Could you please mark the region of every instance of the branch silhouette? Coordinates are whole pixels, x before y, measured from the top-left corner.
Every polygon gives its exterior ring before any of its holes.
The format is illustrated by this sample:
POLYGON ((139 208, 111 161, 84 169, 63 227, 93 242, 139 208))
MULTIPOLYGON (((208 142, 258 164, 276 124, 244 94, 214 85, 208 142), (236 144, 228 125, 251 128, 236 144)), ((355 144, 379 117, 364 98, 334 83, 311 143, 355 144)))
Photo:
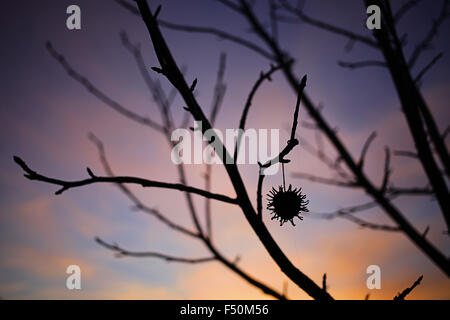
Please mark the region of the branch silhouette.
POLYGON ((412 290, 420 284, 423 278, 423 275, 421 275, 413 284, 411 287, 405 289, 400 293, 396 296, 395 296, 393 300, 405 300, 405 297, 412 292, 412 290))
MULTIPOLYGON (((122 191, 134 204, 133 208, 154 216, 173 230, 178 231, 195 239, 200 239, 211 253, 215 256, 218 261, 252 285, 277 299, 288 299, 285 295, 278 292, 250 275, 237 266, 237 261, 234 262, 229 260, 212 244, 210 231, 211 223, 207 221, 207 228, 208 232, 207 237, 203 232, 198 219, 198 214, 193 203, 190 193, 185 193, 187 202, 187 206, 197 231, 192 231, 171 221, 157 210, 146 206, 124 183, 116 183, 122 191)), ((125 32, 121 32, 121 36, 122 44, 130 51, 135 59, 140 72, 145 82, 157 105, 164 123, 163 127, 167 130, 157 130, 164 135, 169 144, 173 148, 174 142, 170 140, 170 131, 166 129, 175 127, 169 109, 173 101, 176 90, 175 88, 168 97, 163 90, 157 81, 153 80, 147 70, 139 45, 132 44, 125 32)), ((226 88, 222 82, 225 65, 225 57, 222 56, 219 68, 217 84, 215 91, 215 95, 211 112, 211 119, 213 120, 219 111, 226 88)), ((103 143, 97 138, 92 133, 89 137, 97 147, 99 152, 101 162, 106 172, 109 176, 114 176, 105 155, 103 143)), ((186 184, 186 177, 182 163, 178 168, 180 183, 186 184)), ((210 208, 207 208, 207 218, 211 215, 210 208)), ((210 198, 205 197, 206 204, 210 202, 210 198)), ((56 59, 60 56, 51 55, 56 59)), ((189 120, 186 117, 183 122, 189 120)), ((208 165, 207 170, 212 169, 208 165)), ((75 74, 79 73, 72 69, 75 74)), ((126 117, 125 113, 120 113, 126 117)), ((80 75, 81 79, 85 77, 80 75)))
MULTIPOLYGON (((303 290, 314 298, 320 300, 332 300, 331 296, 325 292, 307 276, 294 266, 274 240, 265 226, 258 217, 248 197, 245 187, 235 164, 232 163, 224 165, 237 195, 239 204, 247 220, 256 234, 272 258, 286 275, 303 290)), ((211 125, 195 98, 190 88, 187 84, 174 59, 160 31, 156 17, 152 14, 146 1, 137 0, 137 3, 140 13, 149 33, 158 59, 161 66, 154 70, 165 76, 177 89, 187 105, 187 109, 196 121, 201 121, 203 133, 207 130, 211 129, 211 125)), ((285 148, 285 156, 295 146, 291 143, 288 149, 285 148)), ((229 157, 228 152, 224 146, 223 148, 225 156, 229 157)), ((220 142, 219 137, 215 136, 218 142, 220 142)), ((294 119, 294 123, 298 120, 294 119)))
POLYGON ((224 195, 212 193, 204 190, 178 183, 169 183, 145 179, 144 178, 125 176, 97 176, 87 167, 87 171, 90 177, 82 180, 67 181, 48 177, 40 174, 32 170, 28 166, 20 157, 14 156, 14 161, 23 169, 25 173, 24 175, 27 179, 40 181, 63 187, 55 192, 56 195, 62 194, 65 191, 70 189, 84 186, 96 183, 124 183, 137 184, 143 187, 154 187, 177 190, 185 192, 194 193, 205 197, 224 202, 233 204, 237 204, 237 200, 224 195))
MULTIPOLYGON (((270 256, 284 274, 300 288, 316 300, 333 300, 327 291, 326 274, 322 277, 322 286, 318 285, 292 263, 275 241, 262 220, 262 192, 265 169, 277 163, 290 162, 286 158, 299 143, 300 138, 296 135, 300 103, 304 105, 312 120, 311 128, 324 136, 337 153, 336 160, 327 156, 319 142, 317 148, 302 140, 304 148, 320 160, 341 178, 329 178, 301 172, 295 173, 294 177, 333 186, 351 188, 364 191, 371 197, 371 201, 361 205, 351 206, 321 216, 328 218, 340 217, 365 228, 404 233, 432 261, 448 276, 450 275, 450 260, 426 238, 429 228, 420 233, 392 201, 399 196, 432 196, 437 199, 448 228, 450 213, 450 197, 438 161, 450 178, 450 158, 444 142, 447 131, 440 133, 433 117, 418 88, 418 84, 426 73, 442 57, 440 52, 413 78, 410 70, 430 44, 448 15, 447 10, 449 1, 445 0, 440 15, 423 41, 419 43, 409 59, 404 58, 402 50, 404 43, 397 35, 395 26, 420 0, 407 1, 394 15, 389 6, 374 0, 366 3, 375 3, 383 7, 383 23, 387 28, 373 33, 373 39, 308 16, 301 8, 292 6, 288 1, 270 1, 270 33, 258 16, 250 2, 243 0, 236 1, 218 0, 224 6, 245 18, 263 45, 259 45, 216 28, 179 25, 159 19, 160 7, 153 14, 145 0, 136 0, 137 7, 124 0, 115 1, 134 14, 142 18, 151 38, 152 44, 160 65, 152 68, 158 74, 167 78, 174 88, 171 94, 166 95, 159 82, 151 77, 139 45, 131 42, 125 32, 121 34, 122 43, 133 56, 162 117, 162 124, 133 112, 111 98, 70 65, 62 55, 48 42, 47 49, 69 75, 105 104, 120 114, 163 134, 171 147, 169 131, 175 127, 170 110, 176 94, 180 94, 186 105, 186 114, 183 123, 187 124, 189 115, 202 123, 203 132, 213 127, 222 103, 226 88, 223 81, 225 66, 225 55, 221 56, 211 111, 208 118, 195 98, 194 89, 202 84, 195 79, 188 83, 173 56, 160 30, 160 26, 174 30, 214 35, 245 47, 273 62, 269 71, 261 74, 249 93, 240 121, 239 128, 244 129, 254 95, 264 80, 269 80, 274 72, 280 70, 297 96, 290 137, 284 149, 274 158, 264 163, 259 163, 259 173, 256 193, 257 205, 255 212, 235 162, 224 165, 236 194, 236 198, 211 192, 211 166, 206 166, 205 189, 188 186, 184 166, 178 166, 179 183, 170 183, 125 176, 115 176, 106 158, 102 142, 94 136, 89 136, 97 146, 106 176, 97 176, 87 167, 89 178, 72 181, 61 180, 42 175, 34 171, 19 157, 14 157, 14 161, 23 169, 26 178, 60 186, 56 194, 60 194, 69 189, 97 183, 115 183, 133 203, 136 209, 148 213, 173 230, 200 241, 212 255, 205 258, 174 257, 163 253, 130 251, 97 238, 99 244, 121 256, 154 257, 170 261, 195 264, 212 261, 218 261, 252 285, 278 299, 286 299, 287 288, 280 293, 252 277, 237 265, 238 261, 225 258, 213 241, 211 200, 237 205, 270 256), (384 61, 339 62, 343 66, 352 69, 369 66, 385 66, 394 82, 417 151, 408 152, 408 156, 419 160, 430 182, 426 187, 394 187, 391 177, 391 153, 389 147, 385 147, 384 167, 381 185, 372 181, 365 172, 364 164, 376 135, 372 133, 365 142, 359 158, 355 158, 338 135, 337 130, 328 123, 321 111, 304 92, 306 75, 299 81, 293 69, 294 60, 280 46, 278 22, 291 23, 301 21, 348 38, 351 43, 358 42, 374 48, 383 55, 384 61), (194 231, 166 218, 161 212, 146 205, 125 185, 128 184, 177 190, 184 193, 194 226, 194 231), (378 207, 395 222, 395 226, 372 223, 353 214, 373 207, 378 207), (191 195, 196 194, 205 198, 205 214, 206 228, 202 226, 191 195), (434 150, 430 148, 427 138, 434 144, 434 150), (283 16, 278 13, 282 10, 291 16, 283 16), (406 78, 407 85, 402 84, 406 78)), ((402 300, 422 281, 421 276, 411 287, 406 289, 393 299, 402 300)), ((240 137, 233 155, 236 161, 240 137)), ((406 152, 394 152, 394 155, 406 155, 406 152)), ((225 156, 230 157, 227 149, 223 146, 225 156)))

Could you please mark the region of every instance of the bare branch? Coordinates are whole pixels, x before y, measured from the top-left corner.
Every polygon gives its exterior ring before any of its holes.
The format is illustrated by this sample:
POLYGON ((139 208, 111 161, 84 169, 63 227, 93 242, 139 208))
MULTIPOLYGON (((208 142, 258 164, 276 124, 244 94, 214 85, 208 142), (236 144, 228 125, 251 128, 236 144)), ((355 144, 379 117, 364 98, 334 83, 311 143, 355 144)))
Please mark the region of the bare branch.
POLYGON ((364 144, 358 163, 358 166, 362 169, 364 165, 365 158, 370 145, 376 137, 377 135, 376 131, 375 131, 371 133, 364 144))
MULTIPOLYGON (((266 58, 270 60, 275 60, 273 56, 269 52, 257 45, 249 41, 226 32, 217 28, 196 26, 186 25, 177 24, 162 20, 158 18, 158 23, 163 27, 174 30, 187 32, 192 33, 198 33, 209 34, 217 36, 221 39, 227 40, 241 45, 250 49, 260 54, 266 58)), ((132 13, 136 15, 140 16, 139 10, 128 2, 123 0, 115 0, 117 2, 132 13)))
POLYGON ((380 189, 382 193, 385 193, 386 192, 390 176, 392 171, 390 168, 390 149, 387 147, 385 147, 385 159, 384 172, 382 184, 380 189))
POLYGON ((311 143, 310 143, 304 138, 302 138, 302 145, 303 149, 321 161, 332 170, 334 171, 341 177, 347 181, 351 180, 351 179, 348 173, 344 171, 344 169, 340 166, 341 160, 339 157, 337 159, 333 159, 326 155, 324 151, 317 148, 314 148, 311 143))
POLYGON ((302 179, 308 180, 314 182, 325 184, 342 187, 357 188, 361 185, 357 182, 342 181, 334 179, 331 179, 313 175, 308 173, 298 172, 294 172, 296 173, 292 173, 292 177, 302 179))
POLYGON ((164 123, 164 129, 166 133, 171 131, 171 127, 173 126, 173 121, 170 114, 170 109, 171 103, 166 95, 159 82, 152 79, 146 65, 139 45, 132 44, 125 32, 121 32, 120 36, 121 36, 122 43, 129 52, 133 55, 139 70, 143 79, 146 84, 148 89, 152 95, 154 100, 156 103, 163 119, 164 123))
POLYGON ((295 15, 301 21, 324 30, 343 36, 354 41, 360 42, 373 48, 377 49, 379 48, 376 42, 371 39, 370 38, 345 29, 319 20, 306 15, 302 9, 298 7, 293 7, 288 1, 284 0, 280 0, 281 5, 286 11, 291 13, 295 15))
MULTIPOLYGON (((246 191, 245 186, 236 165, 233 163, 224 165, 225 168, 238 197, 239 205, 247 220, 265 248, 272 258, 286 275, 297 285, 314 298, 321 300, 333 300, 329 294, 320 289, 318 285, 302 272, 294 266, 277 244, 264 224, 259 220, 246 191)), ((197 101, 189 89, 185 80, 158 26, 158 22, 153 16, 146 0, 136 0, 143 20, 151 38, 156 55, 164 73, 168 80, 177 88, 184 100, 190 112, 195 119, 202 122, 202 126, 203 134, 207 130, 211 129, 211 125, 197 101)), ((242 9, 246 11, 250 9, 247 2, 241 1, 242 9)), ((295 139, 296 143, 290 145, 286 152, 290 151, 299 142, 295 139)), ((216 137, 226 153, 227 158, 229 155, 220 140, 216 137)))
POLYGON ((220 201, 233 204, 237 204, 237 200, 224 195, 212 193, 204 190, 178 183, 170 183, 155 181, 137 177, 123 176, 106 177, 90 174, 90 178, 82 180, 68 181, 51 178, 44 176, 30 169, 22 159, 14 155, 14 160, 25 172, 24 176, 30 180, 36 180, 63 187, 54 193, 58 195, 69 189, 83 186, 96 183, 128 183, 141 185, 143 187, 153 187, 171 189, 192 193, 220 201))
MULTIPOLYGON (((199 238, 200 236, 199 234, 185 228, 173 222, 167 218, 156 209, 146 206, 126 185, 118 183, 117 185, 124 194, 128 198, 134 203, 136 209, 140 210, 151 215, 155 217, 170 228, 192 237, 199 238)), ((104 146, 101 140, 91 133, 89 134, 89 138, 96 146, 100 157, 100 161, 105 171, 108 176, 114 176, 112 169, 107 159, 105 151, 104 146)))
POLYGON ((142 252, 130 251, 122 248, 116 244, 112 244, 108 243, 97 237, 94 239, 97 243, 106 248, 113 251, 117 257, 129 256, 132 257, 149 257, 158 258, 164 260, 168 262, 175 262, 193 264, 216 261, 216 257, 196 258, 191 258, 177 257, 164 254, 156 252, 142 252))
POLYGON ((393 196, 408 195, 414 196, 415 195, 421 195, 425 196, 434 194, 434 191, 429 187, 402 187, 404 188, 394 187, 392 186, 387 188, 386 193, 393 196))
MULTIPOLYGON (((238 135, 237 140, 235 147, 234 154, 234 160, 236 163, 237 159, 239 150, 242 138, 243 130, 245 129, 245 125, 248 113, 251 106, 252 105, 252 101, 258 89, 265 80, 272 81, 271 77, 273 73, 281 69, 285 64, 281 64, 277 66, 272 65, 269 71, 265 73, 262 71, 259 77, 253 86, 248 96, 240 119, 238 135)), ((286 63, 293 63, 290 61, 286 63)))
POLYGON ((445 140, 447 136, 450 132, 450 125, 448 126, 447 127, 442 134, 442 140, 445 140))
POLYGON ((437 55, 422 69, 414 80, 414 81, 416 84, 420 82, 421 79, 427 71, 429 71, 434 64, 442 57, 443 53, 442 52, 437 55))
POLYGON ((372 229, 374 230, 391 231, 397 232, 402 230, 398 227, 392 226, 373 223, 362 219, 357 217, 350 214, 339 216, 343 218, 353 222, 359 225, 360 227, 372 229))
POLYGON ((260 218, 261 220, 262 218, 262 191, 263 183, 265 175, 264 176, 262 166, 259 162, 260 168, 258 176, 257 195, 257 213, 260 218))
POLYGON ((241 13, 241 7, 238 5, 229 0, 215 0, 221 3, 235 11, 239 13, 240 11, 241 13))
POLYGON ((393 300, 405 300, 405 297, 409 294, 410 294, 413 289, 420 284, 423 278, 423 275, 421 275, 413 284, 411 287, 407 288, 400 293, 399 292, 397 296, 395 296, 393 300))
POLYGON ((306 86, 307 77, 308 76, 304 75, 300 82, 298 92, 296 105, 293 119, 293 123, 291 133, 290 140, 292 140, 296 139, 296 131, 298 123, 299 109, 301 100, 303 95, 304 89, 306 86))
POLYGON ((272 37, 276 43, 277 41, 278 43, 278 27, 277 12, 278 6, 276 5, 274 0, 269 0, 269 14, 271 25, 272 37))
POLYGON ((355 69, 359 68, 376 66, 379 67, 387 67, 386 63, 382 61, 370 60, 368 60, 366 61, 352 62, 338 61, 338 65, 344 68, 355 69))
POLYGON ((450 2, 449 0, 443 0, 442 8, 438 17, 434 20, 432 25, 430 29, 422 41, 416 45, 415 49, 411 55, 408 61, 408 65, 410 69, 414 66, 418 59, 421 54, 426 50, 430 48, 430 44, 433 39, 437 34, 441 26, 447 18, 449 16, 448 9, 450 2))
POLYGON ((164 127, 149 118, 141 116, 127 109, 117 102, 109 97, 101 91, 95 86, 85 77, 73 69, 63 56, 55 50, 50 42, 46 42, 46 46, 52 57, 56 59, 69 75, 71 77, 77 81, 81 84, 91 93, 101 101, 119 113, 132 120, 139 123, 150 127, 160 132, 164 132, 164 127))
POLYGON ((396 156, 410 157, 411 158, 418 159, 418 156, 416 152, 400 150, 395 150, 393 154, 396 156))
MULTIPOLYGON (((219 66, 217 76, 214 92, 214 97, 213 99, 210 117, 211 125, 214 126, 217 115, 222 105, 222 104, 226 89, 226 86, 224 82, 224 77, 226 66, 226 56, 224 52, 220 56, 219 66)), ((213 239, 212 238, 212 231, 211 208, 211 202, 209 198, 205 198, 205 208, 206 228, 209 240, 213 239)), ((211 185, 212 166, 208 164, 206 165, 205 182, 205 190, 210 191, 211 185)))
MULTIPOLYGON (((379 204, 375 201, 371 201, 366 203, 358 205, 351 206, 344 208, 342 208, 336 211, 328 213, 323 213, 309 212, 308 217, 314 218, 329 219, 340 218, 345 219, 357 224, 361 227, 375 230, 390 231, 401 231, 401 228, 394 226, 380 224, 369 222, 351 214, 353 213, 360 212, 379 206, 379 204)), ((395 196, 391 196, 392 199, 395 196)))
POLYGON ((266 169, 267 168, 279 162, 282 163, 286 163, 290 161, 290 160, 284 158, 293 150, 293 148, 299 144, 299 142, 296 138, 296 130, 298 123, 298 119, 300 103, 303 96, 303 93, 306 86, 307 77, 305 74, 302 78, 299 84, 296 105, 294 113, 293 122, 290 138, 287 142, 287 144, 283 150, 274 158, 265 162, 264 164, 260 164, 260 173, 261 175, 261 169, 266 169))
POLYGON ((226 85, 224 82, 224 77, 226 66, 226 54, 222 53, 220 56, 219 68, 217 74, 217 78, 215 87, 214 92, 214 96, 211 110, 210 119, 211 124, 214 126, 217 115, 221 107, 226 90, 226 85))
POLYGON ((349 206, 348 207, 344 207, 332 212, 325 212, 327 213, 320 212, 314 212, 312 211, 307 215, 312 218, 331 219, 338 217, 341 217, 345 215, 363 211, 366 210, 379 206, 379 204, 375 201, 371 201, 362 204, 349 206))
POLYGON ((401 20, 402 17, 406 15, 406 13, 419 4, 422 0, 410 0, 406 2, 397 10, 398 11, 394 14, 393 18, 396 24, 397 23, 401 20))

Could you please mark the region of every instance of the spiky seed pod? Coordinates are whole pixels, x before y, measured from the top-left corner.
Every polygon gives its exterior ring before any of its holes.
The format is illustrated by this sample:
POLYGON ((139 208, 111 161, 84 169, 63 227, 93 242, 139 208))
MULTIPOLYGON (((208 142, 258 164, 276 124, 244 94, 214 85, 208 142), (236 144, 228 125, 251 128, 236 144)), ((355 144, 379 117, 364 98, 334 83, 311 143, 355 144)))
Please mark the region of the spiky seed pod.
POLYGON ((286 221, 290 221, 293 226, 295 226, 293 219, 296 217, 303 221, 303 217, 299 215, 303 212, 307 212, 309 211, 307 207, 309 200, 306 200, 306 195, 301 193, 301 188, 297 189, 297 188, 292 189, 292 185, 289 185, 287 190, 280 186, 277 191, 274 187, 269 193, 268 195, 268 202, 267 209, 272 211, 273 216, 271 219, 276 219, 280 221, 280 226, 282 226, 286 221))

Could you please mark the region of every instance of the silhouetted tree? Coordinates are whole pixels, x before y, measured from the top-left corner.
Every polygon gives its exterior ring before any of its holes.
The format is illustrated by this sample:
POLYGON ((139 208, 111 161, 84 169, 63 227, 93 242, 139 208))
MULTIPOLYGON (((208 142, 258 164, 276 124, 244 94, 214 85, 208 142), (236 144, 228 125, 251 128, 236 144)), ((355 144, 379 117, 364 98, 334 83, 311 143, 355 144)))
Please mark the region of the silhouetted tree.
MULTIPOLYGON (((124 32, 121 41, 134 57, 162 117, 162 123, 136 114, 112 99, 77 71, 48 42, 47 47, 51 54, 71 76, 105 104, 125 116, 162 134, 172 149, 175 145, 169 135, 177 127, 171 115, 171 107, 176 93, 180 94, 186 105, 186 116, 181 126, 185 127, 190 117, 202 123, 202 133, 213 127, 226 90, 224 79, 226 56, 221 55, 214 96, 210 114, 206 116, 194 95, 196 80, 189 85, 173 56, 160 30, 160 26, 181 31, 212 34, 241 45, 265 57, 273 64, 267 72, 261 73, 249 94, 240 119, 239 128, 244 130, 247 117, 254 95, 264 80, 269 80, 274 72, 281 71, 297 96, 290 136, 284 148, 277 157, 265 163, 259 163, 259 176, 257 190, 257 209, 253 207, 235 162, 223 164, 237 196, 235 197, 211 192, 211 167, 207 165, 204 189, 188 186, 184 165, 178 165, 179 184, 169 183, 134 177, 115 175, 108 162, 103 144, 98 138, 91 134, 90 139, 96 144, 106 175, 97 175, 87 167, 88 179, 68 181, 48 177, 33 171, 19 156, 14 159, 23 168, 28 179, 41 181, 61 186, 56 195, 69 189, 102 182, 115 183, 134 204, 136 208, 154 216, 170 228, 202 242, 210 252, 210 256, 198 258, 177 257, 157 252, 134 252, 98 239, 98 243, 120 255, 142 257, 153 257, 184 263, 200 263, 218 261, 252 285, 278 299, 286 299, 286 290, 279 292, 255 278, 238 266, 237 261, 228 259, 214 243, 211 221, 211 199, 238 206, 266 250, 283 273, 299 287, 312 297, 319 300, 333 300, 327 289, 327 279, 325 273, 320 287, 292 263, 272 237, 262 219, 262 188, 266 169, 276 163, 286 163, 288 154, 299 144, 296 134, 299 108, 302 101, 314 123, 312 127, 325 136, 338 153, 338 159, 331 159, 319 146, 315 147, 305 142, 304 147, 322 161, 334 172, 338 174, 339 179, 332 179, 296 172, 296 177, 341 187, 363 189, 373 200, 366 204, 345 208, 329 215, 346 218, 364 227, 388 231, 403 232, 432 261, 448 276, 450 272, 449 259, 426 238, 427 229, 422 233, 418 232, 392 200, 403 195, 432 195, 436 197, 448 228, 449 220, 449 194, 444 174, 449 175, 450 167, 448 151, 444 142, 445 134, 440 133, 426 102, 422 97, 418 84, 427 70, 440 59, 440 53, 413 78, 410 70, 436 34, 438 29, 448 15, 448 1, 444 1, 441 15, 434 23, 427 37, 417 47, 409 60, 404 57, 402 40, 397 35, 396 24, 418 1, 408 1, 396 13, 392 12, 388 1, 366 1, 367 5, 376 3, 382 10, 382 29, 373 31, 373 39, 308 16, 299 4, 295 6, 288 1, 269 0, 270 31, 267 29, 255 13, 252 0, 215 0, 245 18, 264 46, 258 45, 246 39, 215 28, 179 25, 158 18, 161 6, 153 14, 145 0, 136 0, 137 6, 125 0, 115 0, 122 6, 142 18, 147 28, 160 66, 151 68, 170 82, 175 90, 167 94, 160 85, 149 73, 138 45, 133 44, 124 32), (304 22, 348 38, 352 42, 361 43, 381 52, 384 61, 339 62, 343 67, 354 68, 373 66, 387 68, 393 80, 416 148, 415 152, 396 151, 395 154, 413 156, 419 160, 430 183, 429 187, 397 188, 390 181, 390 149, 386 148, 382 186, 377 186, 364 172, 364 161, 371 143, 377 134, 373 132, 364 143, 361 154, 357 160, 353 156, 319 109, 304 92, 306 76, 299 80, 293 70, 294 59, 282 49, 278 37, 278 23, 296 23, 300 21, 304 22), (146 206, 125 184, 135 184, 147 187, 174 189, 184 192, 188 209, 194 225, 194 230, 178 224, 157 210, 146 206), (379 207, 395 222, 395 226, 377 224, 366 221, 352 214, 373 207, 379 207), (193 204, 192 193, 205 197, 205 212, 206 228, 200 223, 199 214, 193 204), (442 175, 440 165, 444 171, 442 175)), ((395 298, 401 300, 421 282, 422 276, 411 287, 406 289, 395 298)), ((225 146, 220 145, 224 156, 237 160, 237 147, 232 158, 225 146)), ((221 143, 219 136, 214 136, 214 141, 221 143)))

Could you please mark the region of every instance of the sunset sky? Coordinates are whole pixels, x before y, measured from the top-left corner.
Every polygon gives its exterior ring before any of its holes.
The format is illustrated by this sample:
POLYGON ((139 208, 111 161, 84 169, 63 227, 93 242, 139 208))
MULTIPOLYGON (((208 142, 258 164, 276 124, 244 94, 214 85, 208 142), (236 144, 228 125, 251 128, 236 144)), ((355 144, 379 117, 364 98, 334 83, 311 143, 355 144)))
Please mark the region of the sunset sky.
MULTIPOLYGON (((170 149, 163 136, 118 114, 106 106, 70 77, 44 48, 48 40, 77 70, 114 99, 135 112, 161 121, 156 107, 130 53, 122 46, 119 33, 125 30, 133 43, 139 42, 148 67, 159 66, 143 21, 111 0, 64 0, 0 1, 1 33, 0 186, 0 297, 4 299, 264 299, 271 298, 247 283, 218 262, 191 265, 172 263, 153 258, 117 257, 94 241, 95 236, 134 251, 156 251, 184 257, 202 257, 211 255, 201 243, 169 229, 152 216, 133 210, 130 202, 115 185, 99 184, 69 190, 58 196, 53 194, 59 187, 24 179, 22 170, 13 162, 13 154, 22 157, 32 169, 52 177, 70 180, 87 179, 86 166, 103 175, 96 147, 87 139, 90 131, 103 141, 110 164, 117 175, 139 176, 153 180, 178 182, 177 169, 170 159, 170 149), (80 265, 82 273, 82 290, 66 290, 67 265, 80 265), (71 31, 66 28, 66 7, 75 3, 81 7, 81 30, 71 31)), ((330 294, 337 299, 363 299, 368 292, 371 299, 390 299, 423 274, 424 282, 407 298, 414 299, 450 299, 450 280, 403 233, 366 230, 344 219, 325 220, 314 218, 314 213, 331 212, 343 207, 364 203, 369 200, 362 190, 341 189, 294 178, 290 174, 299 171, 332 178, 326 167, 302 148, 302 139, 315 143, 314 131, 299 126, 300 145, 290 155, 291 162, 286 166, 287 182, 302 189, 308 196, 311 214, 294 227, 287 223, 282 227, 264 210, 264 221, 280 246, 296 266, 319 284, 326 272, 330 294), (368 290, 366 268, 372 264, 381 266, 382 286, 381 290, 368 290)), ((299 76, 308 75, 307 91, 312 100, 323 105, 323 115, 338 131, 340 137, 357 158, 367 137, 376 130, 378 135, 368 154, 366 168, 369 176, 379 185, 382 179, 384 148, 387 144, 393 150, 413 150, 413 146, 388 69, 377 67, 352 70, 341 68, 336 62, 382 59, 380 52, 357 43, 350 52, 345 51, 346 39, 304 24, 280 24, 280 43, 296 60, 295 69, 299 76)), ((212 36, 161 29, 178 64, 186 67, 187 82, 197 78, 197 99, 206 112, 210 111, 220 54, 227 53, 226 96, 215 126, 220 129, 236 128, 248 93, 261 72, 270 69, 270 61, 243 47, 212 36)), ((239 266, 280 292, 287 279, 267 253, 239 209, 233 205, 212 202, 214 242, 229 259, 240 255, 239 266)), ((216 27, 261 43, 244 19, 215 0, 150 1, 152 10, 162 2, 161 19, 191 25, 216 27)), ((439 52, 445 52, 441 60, 425 75, 421 89, 442 131, 448 126, 450 118, 450 25, 447 20, 433 43, 435 47, 422 55, 412 74, 416 74, 439 52)), ((257 93, 248 117, 247 128, 280 129, 281 146, 288 138, 296 97, 281 73, 273 76, 273 82, 265 82, 257 93)), ((436 201, 429 197, 403 197, 393 201, 418 230, 430 229, 427 236, 447 257, 450 252, 449 236, 444 234, 445 224, 436 201)), ((306 0, 305 10, 313 16, 370 36, 365 26, 365 9, 362 1, 306 0)), ((180 191, 132 187, 144 202, 181 224, 193 228, 184 196, 180 191)), ((423 1, 399 23, 400 34, 408 32, 407 56, 425 35, 441 7, 441 1, 423 1)), ((396 186, 425 186, 427 182, 419 162, 413 159, 392 157, 392 179, 396 186)), ((234 191, 223 167, 214 165, 211 191, 235 197, 234 191)), ((258 165, 241 165, 240 171, 252 201, 256 204, 258 165)), ((186 165, 189 185, 203 188, 205 167, 201 165, 186 165)), ((357 214, 363 219, 395 225, 381 209, 374 208, 357 214)), ((178 95, 172 108, 177 123, 182 122, 185 104, 178 95)), ((294 283, 288 282, 288 297, 295 299, 310 299, 294 283)), ((261 19, 269 25, 267 1, 256 1, 255 9, 261 19)), ((279 173, 265 179, 264 194, 283 181, 279 173)), ((194 195, 196 208, 203 214, 204 199, 194 195)), ((324 138, 326 151, 332 158, 337 155, 324 138)), ((153 72, 166 89, 171 90, 167 80, 153 72)), ((310 121, 306 111, 301 107, 300 119, 310 121)), ((405 1, 395 0, 392 7, 397 8, 405 1)))

